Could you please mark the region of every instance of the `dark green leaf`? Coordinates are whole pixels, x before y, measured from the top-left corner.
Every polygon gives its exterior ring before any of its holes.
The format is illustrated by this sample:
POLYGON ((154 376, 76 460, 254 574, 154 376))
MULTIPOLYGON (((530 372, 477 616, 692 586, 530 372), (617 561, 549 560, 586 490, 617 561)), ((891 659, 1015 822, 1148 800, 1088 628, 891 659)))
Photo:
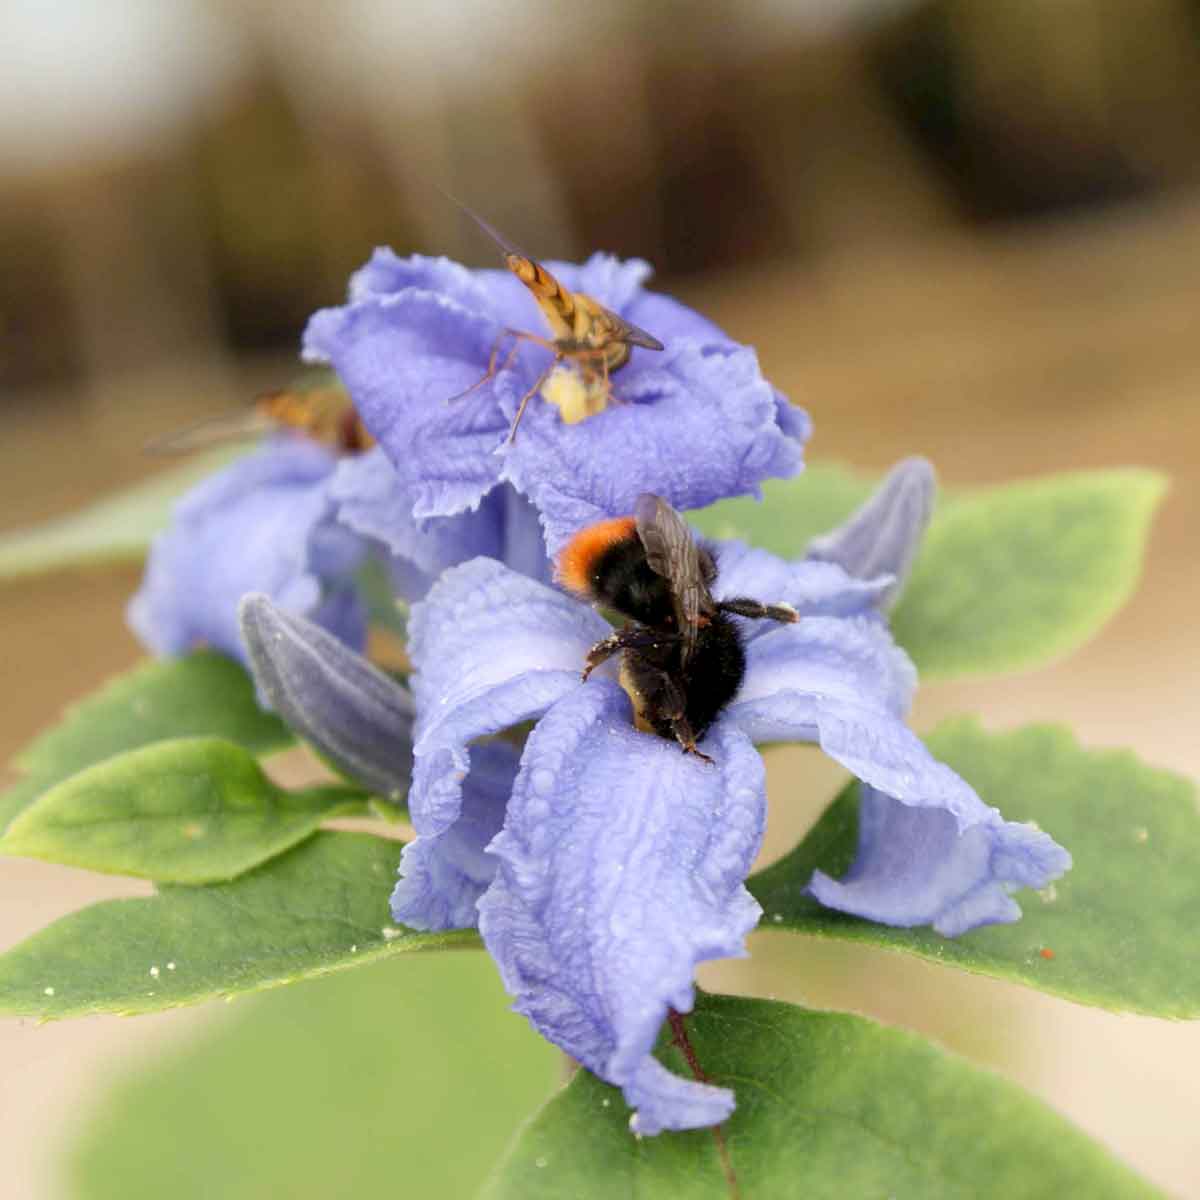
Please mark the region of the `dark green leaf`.
POLYGON ((301 841, 330 816, 365 810, 365 794, 346 787, 321 787, 290 793, 271 783, 250 752, 230 742, 213 739, 173 739, 114 756, 53 787, 17 816, 0 842, 0 852, 165 882, 196 884, 230 880, 301 841))
MULTIPOLYGON (((858 1017, 809 1011, 777 1002, 716 996, 702 998, 687 1025, 698 1061, 715 1082, 736 1088, 738 1108, 722 1133, 743 1199, 843 1200, 847 1197, 977 1198, 983 1196, 1059 1199, 1068 1196, 1102 1200, 1158 1196, 1151 1187, 1051 1110, 1010 1083, 940 1051, 914 1035, 882 1027, 858 1017)), ((483 1194, 486 1200, 608 1200, 619 1196, 645 1200, 729 1200, 732 1195, 710 1130, 635 1140, 620 1093, 583 1071, 527 1127, 483 1194)), ((683 1075, 688 1071, 677 1049, 659 1050, 664 1062, 683 1075)))
POLYGON ((1131 752, 1084 751, 1065 729, 1040 725, 1001 735, 986 733, 972 721, 958 720, 942 725, 927 741, 931 751, 970 781, 982 798, 1012 820, 1034 820, 1074 855, 1074 868, 1044 892, 1017 892, 1025 916, 1015 924, 982 928, 952 940, 926 929, 896 930, 827 910, 803 893, 815 866, 840 877, 854 856, 857 820, 857 785, 850 785, 835 801, 802 843, 782 860, 752 878, 749 887, 765 908, 764 929, 785 929, 906 950, 932 960, 1014 980, 1090 1005, 1171 1017, 1200 1017, 1200 957, 1190 952, 1200 908, 1200 821, 1194 785, 1180 776, 1143 765, 1131 752))
POLYGON ((171 1049, 113 1090, 70 1153, 71 1196, 79 1200, 265 1200, 329 1200, 336 1197, 408 1197, 414 1200, 455 1200, 472 1196, 511 1140, 521 1119, 553 1092, 560 1055, 508 1008, 494 965, 485 955, 421 955, 280 990, 239 1004, 178 1049, 171 1049))
POLYGON ((473 932, 424 934, 392 925, 388 907, 402 845, 366 834, 319 832, 295 848, 230 883, 201 887, 166 885, 152 898, 106 901, 66 916, 0 956, 0 1013, 55 1018, 99 1012, 140 1013, 266 988, 408 951, 478 945, 473 932))
POLYGON ((201 480, 246 452, 246 447, 223 447, 195 458, 74 513, 0 536, 0 580, 76 566, 117 562, 140 562, 156 533, 168 526, 173 502, 201 480))
POLYGON ((1130 469, 1063 475, 1007 485, 951 501, 939 510, 892 622, 897 639, 910 653, 926 678, 1002 672, 1031 667, 1065 655, 1087 641, 1126 602, 1139 577, 1150 520, 1166 488, 1162 477, 1151 471, 1130 469))
POLYGON ((0 829, 41 793, 80 770, 113 755, 168 738, 202 736, 225 738, 262 755, 293 743, 293 737, 281 721, 259 708, 248 675, 236 662, 211 652, 198 652, 184 658, 148 661, 114 680, 68 710, 60 722, 42 734, 17 757, 16 765, 27 777, 0 795, 0 829))

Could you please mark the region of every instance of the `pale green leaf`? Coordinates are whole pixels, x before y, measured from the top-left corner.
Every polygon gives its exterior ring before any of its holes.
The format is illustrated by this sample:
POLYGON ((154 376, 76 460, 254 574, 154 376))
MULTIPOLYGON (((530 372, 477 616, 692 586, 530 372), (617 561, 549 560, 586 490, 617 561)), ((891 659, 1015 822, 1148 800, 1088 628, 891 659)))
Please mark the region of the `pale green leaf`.
POLYGON ((70 1195, 77 1200, 257 1200, 330 1200, 337 1197, 409 1197, 413 1200, 455 1200, 472 1196, 502 1153, 522 1120, 555 1089, 561 1056, 510 1009, 493 963, 484 955, 419 955, 283 989, 240 1003, 178 1048, 170 1048, 100 1098, 98 1111, 69 1151, 70 1195))
POLYGON ((1127 601, 1139 578, 1150 520, 1166 488, 1162 476, 1150 471, 1128 469, 1061 475, 1006 485, 950 501, 938 511, 892 622, 897 640, 908 650, 926 678, 1011 671, 1035 666, 1068 654, 1088 640, 1127 601))
POLYGON ((109 758, 57 784, 17 816, 0 842, 0 852, 112 873, 133 875, 164 882, 197 884, 230 880, 310 836, 327 817, 365 811, 365 795, 356 789, 329 786, 289 792, 271 783, 249 750, 219 739, 172 739, 109 758))
MULTIPOLYGON (((1057 475, 954 496, 940 503, 892 622, 896 638, 909 651, 925 678, 1006 672, 1032 667, 1067 654, 1087 641, 1127 600, 1139 576, 1150 520, 1166 486, 1158 473, 1130 468, 1057 475)), ((703 533, 716 538, 740 538, 789 558, 800 558, 812 537, 838 525, 871 491, 870 483, 840 467, 812 466, 795 480, 767 482, 762 503, 746 498, 723 501, 689 517, 703 533)))
MULTIPOLYGON (((735 1088, 738 1108, 722 1133, 743 1200, 913 1197, 925 1200, 997 1198, 1120 1200, 1154 1197, 1159 1193, 1045 1105, 998 1077, 969 1065, 915 1036, 853 1016, 814 1012, 777 1002, 710 995, 701 997, 687 1027, 699 1064, 715 1083, 735 1088)), ((619 1093, 583 1071, 526 1128, 482 1195, 485 1200, 633 1200, 732 1200, 716 1142, 710 1130, 636 1139, 628 1128, 629 1113, 619 1093)), ((660 1057, 679 1074, 689 1073, 679 1051, 662 1047, 660 1057)))
POLYGON ((395 881, 401 843, 365 834, 322 831, 275 859, 229 883, 200 887, 166 885, 153 897, 102 902, 62 918, 0 956, 0 1013, 49 1019, 101 1012, 142 1013, 266 988, 412 951, 478 945, 474 932, 420 933, 393 925, 387 902, 395 881))
POLYGON ((140 562, 155 535, 168 526, 173 503, 202 479, 247 452, 245 447, 224 447, 192 459, 78 511, 23 529, 0 535, 0 581, 68 567, 117 562, 140 562))
POLYGON ((216 653, 201 651, 180 659, 150 660, 116 678, 69 709, 57 724, 44 732, 19 754, 14 765, 27 776, 0 795, 0 829, 39 795, 76 772, 121 752, 174 737, 210 736, 231 740, 261 755, 293 744, 293 736, 280 720, 259 708, 249 676, 238 664, 216 653))
POLYGON ((798 931, 903 950, 967 970, 1012 979, 1073 1000, 1111 1009, 1174 1017, 1200 1017, 1200 956, 1190 952, 1200 911, 1200 818, 1194 785, 1179 775, 1145 766, 1129 751, 1085 751, 1062 727, 1034 726, 1006 734, 988 734, 970 720, 944 723, 926 742, 933 753, 955 769, 1010 820, 1033 820, 1073 854, 1074 867, 1043 893, 1024 890, 1015 895, 1025 914, 1016 924, 989 926, 949 940, 928 929, 893 929, 824 909, 803 891, 816 866, 837 878, 853 859, 857 832, 857 784, 845 789, 794 851, 750 880, 749 887, 764 908, 763 928, 798 931))

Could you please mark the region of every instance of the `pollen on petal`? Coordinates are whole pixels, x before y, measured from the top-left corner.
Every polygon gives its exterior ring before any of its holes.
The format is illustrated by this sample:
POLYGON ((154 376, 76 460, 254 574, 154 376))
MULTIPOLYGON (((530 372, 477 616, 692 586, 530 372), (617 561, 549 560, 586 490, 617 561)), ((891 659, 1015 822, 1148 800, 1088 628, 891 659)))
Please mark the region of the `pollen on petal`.
POLYGON ((571 539, 559 555, 556 565, 556 579, 564 586, 577 594, 588 595, 591 569, 603 551, 633 535, 635 530, 635 518, 631 515, 601 521, 584 528, 571 539))

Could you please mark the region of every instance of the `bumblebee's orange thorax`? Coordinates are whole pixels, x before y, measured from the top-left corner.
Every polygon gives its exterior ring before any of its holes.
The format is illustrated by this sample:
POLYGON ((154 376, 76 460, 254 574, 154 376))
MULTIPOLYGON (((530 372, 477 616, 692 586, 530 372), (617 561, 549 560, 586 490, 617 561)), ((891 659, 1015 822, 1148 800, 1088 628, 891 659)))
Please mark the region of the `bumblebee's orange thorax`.
POLYGON ((580 595, 590 597, 592 593, 592 569, 605 550, 617 543, 636 537, 636 522, 632 515, 602 521, 587 527, 576 534, 560 553, 556 565, 556 577, 563 586, 580 595))

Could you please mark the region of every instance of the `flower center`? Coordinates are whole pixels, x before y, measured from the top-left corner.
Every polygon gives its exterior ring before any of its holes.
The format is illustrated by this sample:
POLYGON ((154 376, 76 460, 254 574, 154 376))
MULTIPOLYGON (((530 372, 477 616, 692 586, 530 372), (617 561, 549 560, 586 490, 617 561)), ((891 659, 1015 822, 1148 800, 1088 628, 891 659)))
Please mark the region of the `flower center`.
POLYGON ((559 409, 562 421, 568 425, 574 425, 605 410, 611 396, 601 377, 584 374, 574 367, 567 365, 558 365, 550 374, 542 386, 540 394, 545 401, 559 409))

